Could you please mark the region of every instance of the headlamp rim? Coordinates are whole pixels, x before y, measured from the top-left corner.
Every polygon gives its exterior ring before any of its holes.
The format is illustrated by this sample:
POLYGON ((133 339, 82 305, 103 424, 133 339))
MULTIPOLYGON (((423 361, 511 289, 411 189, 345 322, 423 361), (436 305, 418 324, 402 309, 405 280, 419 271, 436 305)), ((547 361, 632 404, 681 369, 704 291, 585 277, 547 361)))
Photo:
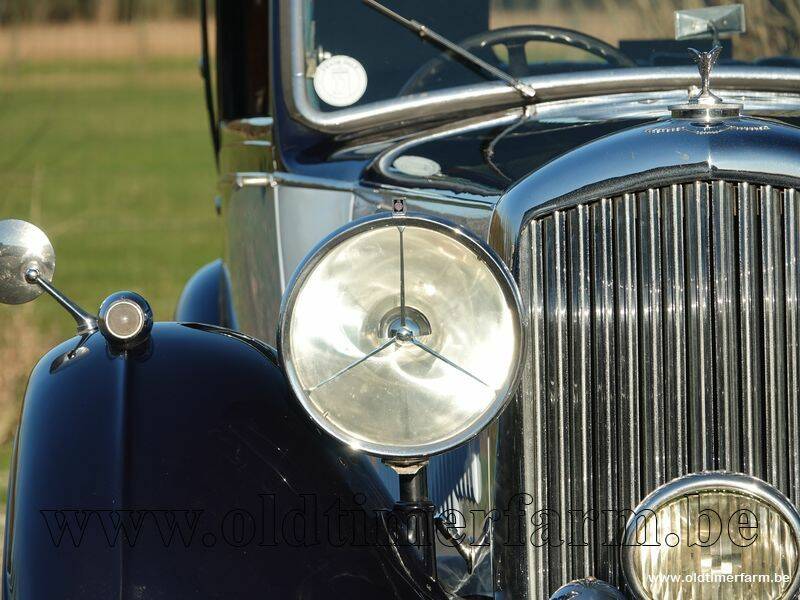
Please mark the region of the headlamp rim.
POLYGON ((310 251, 295 270, 284 292, 280 307, 277 346, 280 365, 290 384, 291 389, 313 422, 329 434, 350 447, 374 456, 389 459, 423 459, 452 449, 474 438, 497 417, 517 391, 522 377, 528 326, 520 291, 508 267, 491 247, 468 230, 448 220, 424 214, 411 212, 403 214, 384 212, 352 221, 327 236, 310 251), (296 391, 303 390, 291 359, 289 324, 297 297, 306 280, 329 252, 351 238, 373 230, 395 226, 418 227, 444 233, 472 251, 494 274, 514 315, 517 332, 516 363, 505 394, 499 395, 494 402, 470 427, 441 441, 417 446, 412 448, 364 441, 348 434, 321 417, 306 394, 296 391))
MULTIPOLYGON (((729 492, 751 497, 766 504, 781 515, 793 532, 800 557, 800 514, 783 493, 773 486, 759 478, 741 473, 722 471, 706 471, 684 475, 659 487, 642 500, 627 520, 623 536, 621 550, 623 571, 627 584, 638 599, 648 597, 636 572, 633 562, 633 552, 638 546, 630 541, 636 538, 637 520, 636 515, 644 511, 656 511, 671 502, 683 496, 695 493, 710 492, 729 492)), ((792 598, 800 588, 800 558, 795 569, 792 581, 783 598, 792 598)))

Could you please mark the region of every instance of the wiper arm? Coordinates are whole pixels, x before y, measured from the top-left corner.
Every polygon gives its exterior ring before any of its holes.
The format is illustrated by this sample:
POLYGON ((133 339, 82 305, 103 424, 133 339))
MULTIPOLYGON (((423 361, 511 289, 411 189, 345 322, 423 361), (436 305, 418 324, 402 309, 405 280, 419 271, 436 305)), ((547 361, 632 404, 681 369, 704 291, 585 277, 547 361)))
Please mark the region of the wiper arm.
POLYGON ((524 99, 533 99, 537 92, 530 86, 483 60, 465 48, 434 31, 425 25, 414 20, 406 18, 385 6, 376 0, 363 0, 364 3, 389 18, 418 34, 421 38, 430 40, 434 43, 452 52, 476 67, 488 73, 492 76, 506 83, 518 92, 524 99))

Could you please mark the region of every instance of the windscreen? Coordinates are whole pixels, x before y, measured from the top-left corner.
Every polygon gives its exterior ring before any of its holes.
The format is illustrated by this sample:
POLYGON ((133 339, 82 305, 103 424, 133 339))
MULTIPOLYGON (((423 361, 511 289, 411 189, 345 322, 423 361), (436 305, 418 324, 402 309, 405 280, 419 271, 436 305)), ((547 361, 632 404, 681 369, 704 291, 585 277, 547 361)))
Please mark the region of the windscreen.
MULTIPOLYGON (((688 47, 708 50, 712 44, 712 25, 706 38, 676 41, 675 11, 712 6, 731 12, 734 5, 685 0, 380 0, 387 8, 456 42, 485 61, 517 78, 599 69, 690 65, 688 47)), ((320 110, 330 111, 435 90, 490 81, 493 77, 359 0, 304 0, 304 24, 306 72, 310 97, 320 110)), ((747 0, 744 4, 744 32, 716 32, 723 49, 718 63, 771 67, 800 68, 800 2, 796 0, 747 0)), ((731 23, 722 19, 723 27, 731 23)))

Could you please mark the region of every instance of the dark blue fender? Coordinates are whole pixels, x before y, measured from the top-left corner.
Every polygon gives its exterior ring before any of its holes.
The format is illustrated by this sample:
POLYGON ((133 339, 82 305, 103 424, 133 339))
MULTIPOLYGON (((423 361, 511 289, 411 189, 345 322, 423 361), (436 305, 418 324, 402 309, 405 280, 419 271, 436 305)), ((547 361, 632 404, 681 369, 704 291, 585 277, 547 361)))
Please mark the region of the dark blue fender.
POLYGON ((205 323, 206 324, 238 329, 232 306, 228 273, 222 260, 216 260, 202 267, 189 279, 182 292, 176 309, 175 320, 181 322, 205 323))
POLYGON ((385 513, 392 503, 367 458, 349 450, 315 429, 289 392, 271 349, 224 329, 159 322, 145 346, 126 355, 113 352, 99 334, 62 343, 39 362, 30 379, 15 447, 11 476, 3 593, 4 599, 65 599, 303 598, 394 599, 442 597, 438 587, 426 581, 414 553, 387 542, 385 513))

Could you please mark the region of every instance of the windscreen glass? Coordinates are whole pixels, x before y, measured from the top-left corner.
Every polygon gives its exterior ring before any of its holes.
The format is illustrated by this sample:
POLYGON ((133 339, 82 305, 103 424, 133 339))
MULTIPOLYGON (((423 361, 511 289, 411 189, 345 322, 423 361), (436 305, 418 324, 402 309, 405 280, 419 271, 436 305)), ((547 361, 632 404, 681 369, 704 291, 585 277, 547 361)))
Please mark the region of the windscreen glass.
MULTIPOLYGON (((709 50, 713 42, 711 28, 723 28, 716 33, 723 48, 718 64, 800 68, 800 3, 795 0, 749 0, 744 3, 744 26, 738 25, 735 5, 686 0, 457 0, 380 0, 385 7, 460 44, 486 62, 519 79, 531 76, 614 68, 654 67, 691 64, 687 48, 709 50), (700 39, 676 39, 676 11, 715 6, 718 12, 709 14, 708 35, 700 39)), ((462 60, 359 0, 303 0, 304 49, 309 97, 320 110, 329 111, 446 88, 491 81, 493 76, 462 60)), ((694 16, 683 21, 686 27, 697 25, 694 16)))

